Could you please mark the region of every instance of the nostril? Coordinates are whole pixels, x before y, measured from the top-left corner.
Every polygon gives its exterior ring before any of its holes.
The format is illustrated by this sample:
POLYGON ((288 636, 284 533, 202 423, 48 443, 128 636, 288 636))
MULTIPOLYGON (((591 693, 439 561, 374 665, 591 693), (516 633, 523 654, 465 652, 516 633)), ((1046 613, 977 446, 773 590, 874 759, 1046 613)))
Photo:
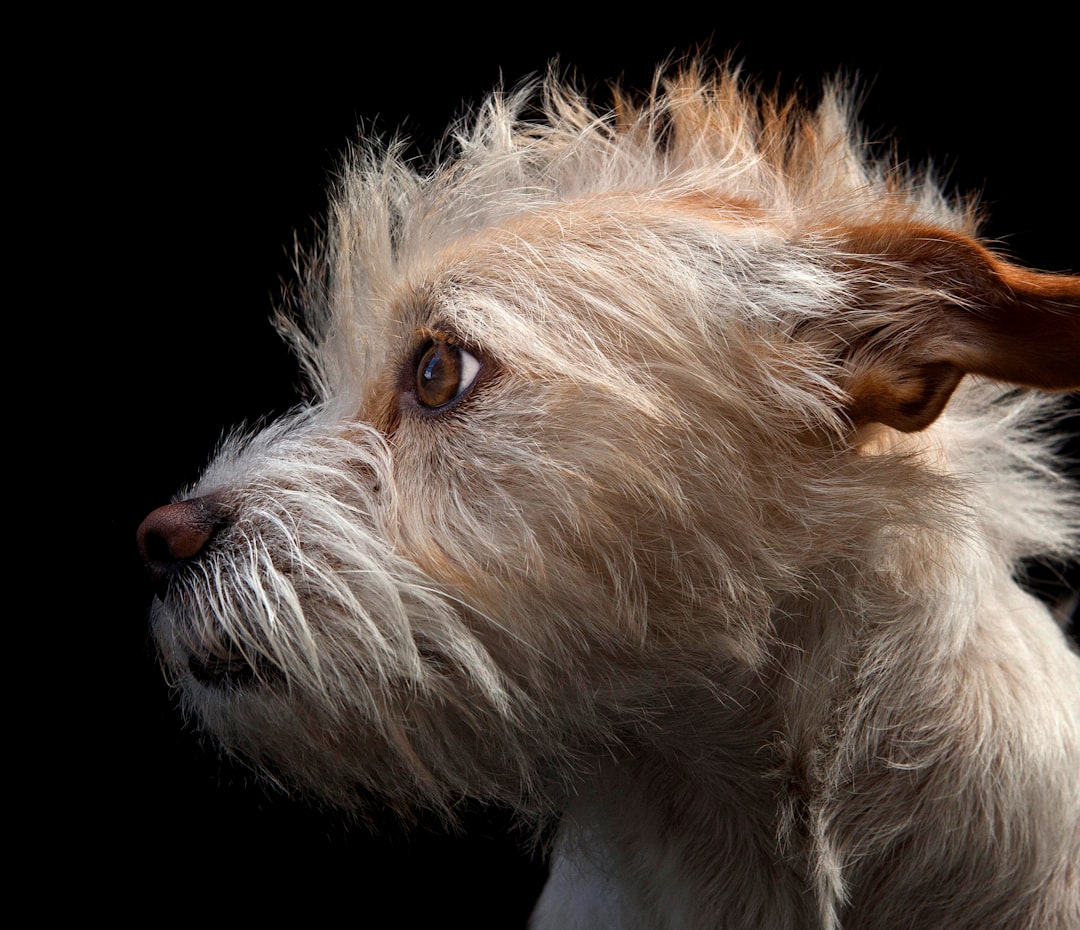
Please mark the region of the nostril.
POLYGON ((147 526, 140 527, 139 544, 140 550, 146 562, 151 563, 171 561, 174 557, 168 536, 161 534, 153 525, 147 526))
POLYGON ((152 512, 144 519, 137 532, 137 542, 148 571, 155 582, 161 582, 179 566, 199 555, 224 521, 221 508, 203 498, 195 498, 160 507, 152 512))

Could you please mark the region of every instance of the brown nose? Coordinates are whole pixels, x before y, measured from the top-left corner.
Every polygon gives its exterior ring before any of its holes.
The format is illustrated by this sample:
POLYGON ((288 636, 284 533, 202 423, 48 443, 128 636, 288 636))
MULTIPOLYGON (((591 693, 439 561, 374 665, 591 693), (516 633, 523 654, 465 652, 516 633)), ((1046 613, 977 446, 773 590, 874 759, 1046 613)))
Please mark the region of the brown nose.
POLYGON ((148 571, 159 590, 170 577, 186 563, 200 555, 224 520, 221 508, 203 498, 194 498, 164 506, 152 511, 144 520, 137 530, 137 542, 148 571))

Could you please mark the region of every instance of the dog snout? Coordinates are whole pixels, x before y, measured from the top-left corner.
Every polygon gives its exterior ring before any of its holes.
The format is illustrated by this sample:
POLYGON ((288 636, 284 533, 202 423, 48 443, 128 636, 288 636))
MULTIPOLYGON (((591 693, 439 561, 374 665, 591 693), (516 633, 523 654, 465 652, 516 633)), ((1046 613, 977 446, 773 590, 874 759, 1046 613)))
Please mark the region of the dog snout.
POLYGON ((159 596, 163 594, 170 578, 186 564, 195 559, 203 552, 216 532, 225 521, 222 509, 206 498, 194 498, 158 507, 144 519, 137 531, 137 541, 142 557, 159 596))

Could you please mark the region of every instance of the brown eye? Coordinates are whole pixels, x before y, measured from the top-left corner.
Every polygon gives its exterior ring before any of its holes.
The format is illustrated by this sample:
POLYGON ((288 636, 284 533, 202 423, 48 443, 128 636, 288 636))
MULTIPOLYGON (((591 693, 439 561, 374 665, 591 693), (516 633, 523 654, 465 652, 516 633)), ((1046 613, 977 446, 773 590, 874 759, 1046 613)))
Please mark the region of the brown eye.
POLYGON ((480 369, 480 363, 473 355, 459 346, 440 340, 434 340, 419 359, 416 372, 416 396, 422 405, 432 408, 441 407, 453 401, 472 385, 480 369))

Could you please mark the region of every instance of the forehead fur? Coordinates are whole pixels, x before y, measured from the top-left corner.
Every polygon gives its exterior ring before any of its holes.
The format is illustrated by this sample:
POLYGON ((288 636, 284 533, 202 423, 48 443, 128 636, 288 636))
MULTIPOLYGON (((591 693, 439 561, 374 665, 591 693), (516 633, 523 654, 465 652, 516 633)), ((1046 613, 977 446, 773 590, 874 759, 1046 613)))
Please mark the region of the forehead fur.
MULTIPOLYGON (((966 231, 974 226, 971 211, 948 204, 931 178, 875 160, 854 126, 850 94, 841 85, 828 86, 814 109, 755 90, 734 68, 711 71, 696 63, 657 73, 651 90, 639 96, 614 86, 608 105, 598 106, 552 71, 543 81, 489 96, 476 111, 449 131, 439 159, 421 166, 406 159, 402 144, 361 147, 351 154, 333 199, 327 238, 311 264, 302 303, 306 335, 296 340, 323 396, 343 396, 343 386, 385 359, 370 359, 370 348, 409 338, 400 324, 431 325, 439 315, 467 333, 481 315, 483 333, 509 347, 540 319, 557 325, 561 310, 555 282, 572 282, 576 314, 584 301, 603 313, 605 275, 640 275, 645 303, 650 289, 679 293, 686 317, 669 325, 699 326, 720 305, 732 313, 776 313, 780 304, 790 326, 836 302, 842 282, 836 273, 814 273, 822 250, 807 245, 848 226, 901 218, 966 231), (726 275, 697 275, 702 261, 725 264, 726 275), (786 282, 783 300, 772 307, 765 292, 786 282), (620 235, 620 216, 632 219, 633 234, 620 235), (532 320, 514 311, 531 307, 532 320)), ((593 353, 580 366, 594 371, 604 352, 593 353)), ((649 331, 663 339, 653 318, 649 331)))

